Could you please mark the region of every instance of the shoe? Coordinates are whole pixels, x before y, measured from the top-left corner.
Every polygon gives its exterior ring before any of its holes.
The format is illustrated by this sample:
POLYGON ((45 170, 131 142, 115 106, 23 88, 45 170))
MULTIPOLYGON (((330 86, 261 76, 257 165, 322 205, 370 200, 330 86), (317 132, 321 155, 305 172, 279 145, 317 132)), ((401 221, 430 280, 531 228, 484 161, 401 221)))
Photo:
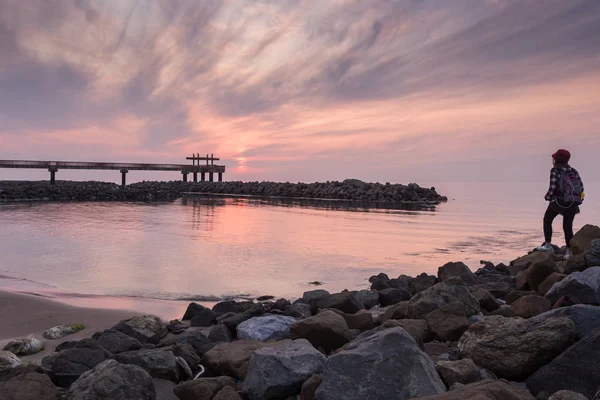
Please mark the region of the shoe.
POLYGON ((568 247, 564 256, 564 259, 567 260, 571 258, 573 254, 571 249, 569 248, 568 247))
POLYGON ((538 251, 543 252, 553 252, 554 250, 554 249, 551 243, 545 243, 535 249, 538 251))

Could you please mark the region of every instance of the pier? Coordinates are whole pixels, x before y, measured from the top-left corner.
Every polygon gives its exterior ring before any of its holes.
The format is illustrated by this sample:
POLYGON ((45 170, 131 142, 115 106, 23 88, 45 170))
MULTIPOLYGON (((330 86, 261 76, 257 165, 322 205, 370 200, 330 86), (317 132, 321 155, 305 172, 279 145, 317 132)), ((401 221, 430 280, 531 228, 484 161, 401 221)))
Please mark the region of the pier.
POLYGON ((186 164, 168 164, 134 163, 96 162, 64 161, 44 161, 22 160, 0 160, 0 168, 39 169, 47 169, 50 173, 50 183, 55 185, 56 177, 56 173, 60 170, 68 169, 89 170, 118 170, 121 174, 121 185, 126 186, 126 176, 129 171, 137 170, 150 171, 168 171, 181 172, 184 183, 188 181, 188 175, 192 173, 194 182, 198 182, 198 174, 200 174, 200 180, 205 182, 207 174, 210 182, 214 182, 214 175, 217 175, 218 182, 222 182, 225 171, 225 166, 213 164, 220 158, 215 158, 212 154, 202 158, 199 153, 185 158, 192 161, 192 165, 186 164))

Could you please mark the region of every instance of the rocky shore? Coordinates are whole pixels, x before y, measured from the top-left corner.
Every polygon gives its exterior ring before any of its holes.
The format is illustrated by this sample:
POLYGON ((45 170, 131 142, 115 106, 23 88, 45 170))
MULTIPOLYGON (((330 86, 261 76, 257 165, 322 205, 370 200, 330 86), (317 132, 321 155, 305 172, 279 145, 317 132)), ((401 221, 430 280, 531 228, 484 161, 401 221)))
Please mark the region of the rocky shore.
POLYGON ((392 184, 367 183, 356 180, 346 180, 342 182, 304 183, 251 182, 185 182, 181 181, 161 182, 143 182, 122 186, 113 183, 95 182, 58 181, 53 185, 46 181, 0 181, 0 201, 46 200, 55 201, 169 201, 177 199, 187 192, 224 194, 248 196, 337 200, 378 203, 411 203, 438 204, 448 200, 445 196, 439 195, 434 188, 423 188, 413 183, 408 185, 392 184))
MULTIPOLYGON (((25 365, 17 356, 39 351, 39 343, 27 337, 9 344, 0 355, 0 392, 2 399, 71 400, 156 399, 205 400, 275 399, 362 400, 368 399, 473 400, 593 400, 600 399, 600 227, 586 225, 572 240, 573 257, 565 260, 563 248, 551 253, 532 252, 507 264, 496 265, 483 261, 475 272, 461 262, 452 262, 440 267, 436 276, 429 275, 389 277, 383 273, 370 278, 371 290, 330 293, 323 290, 308 291, 300 299, 253 302, 222 301, 210 309, 192 302, 181 319, 165 322, 154 316, 138 316, 122 321, 110 329, 94 333, 91 338, 63 343, 39 365, 25 365)), ((51 330, 53 338, 82 327, 71 325, 51 330)))

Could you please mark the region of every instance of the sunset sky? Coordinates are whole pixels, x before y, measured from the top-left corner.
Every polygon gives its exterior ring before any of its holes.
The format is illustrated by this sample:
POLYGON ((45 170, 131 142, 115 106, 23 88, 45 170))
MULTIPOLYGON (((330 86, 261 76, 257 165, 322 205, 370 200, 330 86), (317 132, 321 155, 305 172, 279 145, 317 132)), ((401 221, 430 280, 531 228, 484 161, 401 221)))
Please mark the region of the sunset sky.
MULTIPOLYGON (((179 162, 192 153, 215 153, 228 168, 226 180, 316 181, 355 178, 371 181, 405 182, 538 180, 547 179, 551 153, 564 146, 573 152, 573 163, 589 181, 600 169, 600 0, 64 0, 0 0, 0 159, 179 162)), ((45 178, 48 173, 0 169, 0 179, 45 178)), ((118 181, 118 173, 95 175, 85 172, 59 173, 58 179, 90 177, 118 181)), ((180 179, 172 174, 150 175, 144 178, 180 179)))

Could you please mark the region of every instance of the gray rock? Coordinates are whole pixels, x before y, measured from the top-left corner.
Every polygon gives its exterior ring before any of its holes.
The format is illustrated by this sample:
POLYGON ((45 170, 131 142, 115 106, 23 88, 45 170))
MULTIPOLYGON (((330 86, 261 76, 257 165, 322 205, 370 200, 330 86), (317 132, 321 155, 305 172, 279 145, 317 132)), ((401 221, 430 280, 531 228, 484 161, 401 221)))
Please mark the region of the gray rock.
POLYGON ((54 327, 49 329, 45 331, 42 335, 45 339, 52 340, 60 339, 64 337, 78 332, 86 328, 83 324, 74 323, 74 324, 63 325, 54 327))
POLYGON ((323 382, 316 391, 316 399, 321 400, 343 399, 348 400, 389 399, 406 400, 421 396, 440 393, 446 390, 445 386, 439 377, 432 361, 419 347, 412 337, 401 328, 393 328, 378 332, 369 331, 364 333, 337 353, 329 358, 325 365, 323 375, 323 382))
POLYGON ((37 339, 33 338, 24 338, 10 341, 7 345, 4 346, 3 350, 11 352, 17 355, 30 355, 35 354, 43 350, 44 346, 42 342, 37 339))
POLYGON ((192 327, 206 327, 216 323, 217 319, 215 314, 212 310, 208 309, 204 309, 203 312, 199 312, 195 314, 192 318, 190 322, 192 327))
POLYGON ((11 352, 7 351, 0 351, 0 374, 8 372, 13 370, 22 365, 21 361, 16 355, 11 352))
POLYGON ((531 318, 531 321, 537 323, 546 320, 550 318, 563 317, 569 318, 573 322, 575 327, 577 341, 596 329, 600 328, 600 307, 579 304, 568 307, 557 308, 531 318))
POLYGON ((268 315, 252 318, 243 322, 237 326, 237 338, 243 340, 260 340, 264 341, 271 340, 280 340, 289 338, 290 334, 290 326, 296 322, 295 318, 286 316, 268 315))
POLYGON ((118 354, 123 352, 141 349, 142 345, 137 339, 118 331, 109 329, 99 334, 93 335, 93 338, 97 340, 99 344, 107 350, 114 354, 118 354))
POLYGON ((0 397, 4 400, 56 400, 60 397, 58 391, 48 376, 42 373, 38 366, 32 365, 27 365, 29 366, 16 368, 0 381, 0 397))
POLYGON ((442 394, 422 397, 414 400, 536 400, 526 389, 517 387, 505 381, 497 381, 485 380, 473 383, 467 385, 459 386, 461 384, 456 384, 458 387, 448 392, 442 394))
POLYGON ((356 293, 357 299, 364 305, 366 309, 371 309, 379 304, 379 293, 375 291, 371 290, 361 290, 356 293))
POLYGON ((330 292, 326 291, 328 290, 316 289, 318 290, 315 290, 304 292, 303 297, 302 295, 301 301, 307 304, 313 304, 318 300, 324 297, 330 296, 330 292))
POLYGON ((343 317, 348 325, 349 329, 357 329, 362 332, 363 331, 372 329, 376 326, 372 314, 367 310, 362 310, 354 314, 348 314, 336 309, 327 309, 334 312, 343 317))
POLYGON ((408 316, 411 318, 421 319, 431 312, 443 307, 451 303, 458 302, 462 302, 466 308, 467 316, 471 316, 480 312, 480 307, 479 303, 471 294, 466 284, 459 278, 454 277, 433 286, 415 295, 410 301, 408 305, 408 316))
POLYGON ((173 391, 176 386, 174 382, 162 379, 156 378, 152 378, 156 394, 156 398, 159 400, 179 400, 177 396, 176 397, 173 391))
POLYGON ((317 348, 322 348, 326 351, 332 351, 339 348, 348 342, 351 338, 348 325, 343 317, 332 311, 326 310, 314 316, 296 322, 290 327, 291 339, 306 339, 310 342, 317 348))
POLYGON ((274 303, 273 308, 274 309, 282 311, 284 311, 292 304, 286 299, 282 299, 279 299, 274 303))
POLYGON ((156 394, 153 382, 151 376, 140 367, 133 365, 124 365, 112 360, 108 360, 96 366, 93 370, 85 373, 72 385, 68 393, 68 400, 120 400, 124 399, 133 400, 156 400, 156 394))
POLYGON ((229 329, 222 325, 218 325, 208 328, 191 328, 187 330, 183 334, 179 335, 178 344, 188 344, 192 346, 197 353, 197 354, 201 356, 219 343, 232 341, 231 340, 229 329))
POLYGON ((114 359, 123 364, 137 365, 145 370, 154 378, 169 380, 178 383, 180 379, 180 373, 177 364, 176 358, 172 351, 156 350, 142 350, 142 351, 122 353, 115 356, 114 359))
POLYGON ((570 275, 561 281, 553 285, 546 295, 549 300, 554 303, 563 296, 569 296, 575 298, 585 304, 600 305, 600 267, 591 267, 582 272, 575 272, 570 275))
POLYGON ((263 304, 257 303, 250 307, 250 308, 243 312, 221 320, 218 322, 228 328, 234 337, 237 333, 237 326, 243 322, 257 316, 263 315, 266 311, 263 304))
POLYGON ((296 318, 306 318, 312 316, 311 305, 304 303, 295 303, 288 308, 284 311, 284 315, 289 316, 296 318))
POLYGON ((251 400, 263 400, 278 399, 299 394, 303 383, 309 379, 312 375, 320 373, 326 360, 325 356, 314 348, 307 340, 299 339, 279 346, 263 348, 256 351, 250 359, 248 373, 243 385, 243 389, 248 395, 251 400))
POLYGON ((466 283, 475 283, 477 279, 473 273, 464 263, 460 262, 449 262, 443 266, 438 268, 438 277, 439 281, 445 281, 453 277, 457 277, 466 283))
POLYGON ((471 359, 478 365, 488 369, 503 378, 519 381, 524 379, 542 366, 547 364, 572 344, 575 339, 575 328, 571 320, 567 318, 551 318, 541 321, 525 320, 518 318, 507 318, 499 316, 488 316, 483 321, 471 326, 463 335, 458 343, 458 347, 463 355, 471 359))
POLYGON ((346 313, 353 314, 360 310, 365 308, 363 304, 358 299, 354 292, 342 292, 322 297, 315 301, 315 306, 320 309, 333 308, 337 309, 346 313))
POLYGON ((562 390, 555 393, 551 396, 550 396, 548 400, 589 400, 588 397, 587 397, 580 393, 575 392, 568 390, 562 390))
POLYGON ((379 291, 379 303, 383 306, 389 306, 397 304, 401 302, 407 301, 411 299, 411 294, 407 290, 403 289, 393 288, 390 288, 379 291))
POLYGON ((461 360, 451 361, 444 361, 444 360, 436 362, 435 366, 437 371, 447 387, 451 387, 456 383, 467 384, 483 380, 481 370, 472 360, 466 358, 461 360))
POLYGON ((156 316, 147 315, 145 316, 138 316, 122 321, 111 329, 124 333, 136 339, 143 344, 150 343, 155 344, 159 342, 161 338, 167 335, 168 331, 165 324, 156 316))
POLYGON ((586 252, 585 250, 585 258, 587 265, 592 266, 600 266, 600 239, 596 239, 591 242, 590 247, 586 252))
POLYGON ((174 388, 175 395, 181 400, 213 400, 216 395, 217 395, 226 387, 237 388, 234 380, 228 377, 217 377, 215 378, 202 378, 182 383, 174 388))
POLYGON ((525 381, 533 394, 537 394, 543 391, 551 393, 561 390, 572 390, 591 398, 600 390, 600 338, 600 329, 596 329, 549 363, 538 370, 525 381))
POLYGON ((188 306, 184 315, 182 319, 184 321, 192 320, 195 316, 204 316, 209 315, 212 319, 213 322, 216 321, 216 314, 210 309, 199 304, 191 302, 188 306))

